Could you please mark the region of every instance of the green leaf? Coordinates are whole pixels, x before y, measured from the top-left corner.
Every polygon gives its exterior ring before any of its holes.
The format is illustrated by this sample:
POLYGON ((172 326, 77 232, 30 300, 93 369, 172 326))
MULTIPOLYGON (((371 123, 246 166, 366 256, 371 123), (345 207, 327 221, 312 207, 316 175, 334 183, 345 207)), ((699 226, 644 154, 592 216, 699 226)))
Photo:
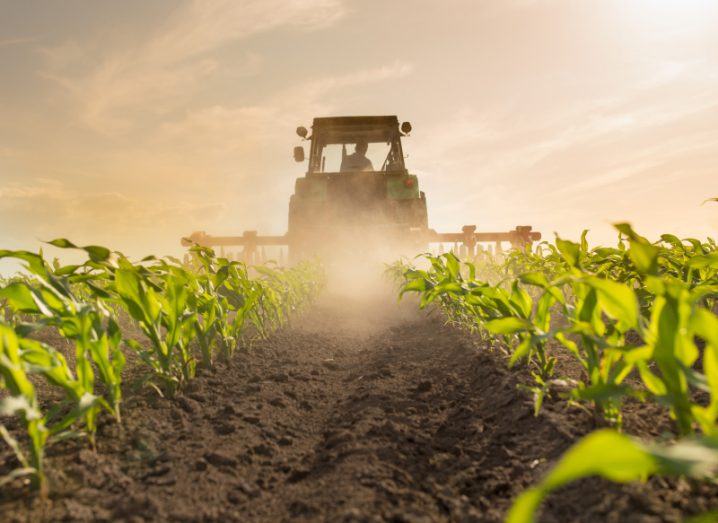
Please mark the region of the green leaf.
POLYGON ((520 314, 523 318, 528 318, 531 314, 533 306, 533 302, 530 295, 523 289, 519 285, 517 280, 514 280, 512 287, 512 292, 510 296, 509 301, 520 314))
POLYGON ((0 298, 5 298, 13 309, 19 312, 38 314, 42 312, 35 300, 33 295, 25 283, 18 282, 13 282, 0 290, 0 298))
POLYGON ((68 265, 61 267, 57 268, 54 272, 55 276, 65 276, 73 274, 80 268, 83 266, 81 265, 68 265))
POLYGON ((409 292, 422 292, 426 291, 429 287, 428 283, 425 279, 421 278, 417 278, 407 282, 402 288, 400 293, 400 297, 409 292))
POLYGON ((587 253, 588 251, 588 246, 587 235, 589 231, 588 229, 584 229, 581 234, 580 244, 580 248, 583 253, 587 253))
POLYGON ((517 362, 526 357, 527 357, 530 352, 532 345, 532 336, 525 336, 519 344, 514 350, 511 354, 509 362, 509 367, 513 367, 517 362))
POLYGON ((602 279, 595 277, 589 277, 584 280, 588 285, 596 290, 599 303, 607 315, 617 320, 619 329, 624 332, 632 328, 636 328, 638 324, 639 310, 638 300, 633 290, 624 284, 602 279))
POLYGON ((64 238, 59 238, 51 241, 48 241, 47 243, 56 247, 65 249, 72 248, 70 249, 78 248, 77 246, 68 240, 64 238))
POLYGON ((701 479, 713 479, 718 471, 718 440, 714 437, 704 437, 700 438, 685 438, 667 446, 651 445, 648 449, 656 460, 660 468, 659 473, 684 476, 701 479))
POLYGON ((544 480, 543 484, 545 488, 553 489, 580 478, 592 475, 598 475, 614 482, 626 482, 644 479, 656 469, 655 459, 643 448, 630 438, 610 429, 605 429, 593 432, 581 440, 565 453, 557 465, 544 480))
POLYGON ((568 264, 572 267, 578 266, 580 255, 580 245, 571 241, 562 239, 557 237, 556 241, 556 245, 561 255, 568 264))
POLYGON ((580 399, 586 401, 592 401, 602 403, 615 398, 621 398, 626 396, 630 390, 628 386, 611 383, 597 383, 585 387, 581 387, 573 390, 572 394, 576 399, 580 399))
POLYGON ((485 325, 486 329, 495 334, 500 334, 504 335, 513 334, 517 332, 524 331, 532 329, 532 324, 528 321, 524 319, 515 317, 507 317, 488 321, 485 325))
POLYGON ((23 477, 37 475, 37 470, 33 467, 21 467, 11 471, 11 472, 4 476, 0 476, 0 487, 1 487, 23 477))
POLYGON ((648 243, 637 241, 630 241, 629 257, 640 274, 648 274, 655 275, 658 271, 658 257, 659 249, 656 247, 648 243))
POLYGON ((670 234, 661 234, 661 240, 666 243, 667 243, 673 247, 673 248, 682 252, 684 249, 683 243, 681 241, 677 236, 670 234))
POLYGON ((660 397, 667 395, 667 390, 665 385, 661 379, 649 369, 645 361, 638 361, 636 365, 642 380, 648 390, 653 394, 660 397))
POLYGON ((558 463, 537 486, 521 494, 513 504, 506 519, 506 523, 531 523, 535 521, 534 514, 543 499, 552 491, 568 483, 581 478, 597 475, 609 480, 623 483, 646 478, 657 469, 656 459, 645 449, 630 438, 610 429, 602 429, 594 432, 585 437, 568 450, 560 459, 558 463))
POLYGON ((543 288, 549 287, 549 283, 544 273, 536 271, 537 272, 532 272, 524 273, 519 276, 520 281, 525 284, 537 286, 543 288))
POLYGON ((111 251, 105 247, 93 245, 79 247, 65 238, 60 238, 47 242, 47 243, 56 247, 66 249, 81 249, 87 252, 91 260, 96 263, 103 262, 110 258, 111 251))
POLYGON ((534 515, 546 495, 540 488, 530 488, 520 494, 518 498, 514 502, 506 518, 505 523, 535 523, 534 515))
POLYGON ((691 316, 690 321, 691 329, 698 335, 711 345, 718 349, 718 316, 702 308, 696 308, 691 316))
POLYGON ((460 279, 460 262, 458 258, 452 253, 447 253, 443 255, 446 261, 446 268, 450 275, 454 279, 460 279))
POLYGON ((630 224, 626 223, 618 223, 613 225, 619 232, 627 238, 633 241, 641 242, 646 243, 650 243, 647 239, 639 235, 635 232, 630 224))
POLYGON ((106 261, 110 256, 111 252, 108 248, 94 245, 82 247, 88 254, 92 261, 98 263, 106 261))
POLYGON ((691 257, 687 262, 688 267, 701 269, 708 268, 718 269, 718 252, 714 252, 706 255, 699 255, 691 257))
POLYGON ((705 513, 695 516, 690 517, 689 519, 685 520, 685 523, 716 523, 718 520, 718 511, 710 511, 705 513))
POLYGON ((22 260, 27 263, 27 269, 34 274, 43 277, 47 277, 48 273, 48 268, 46 263, 42 257, 38 254, 26 251, 20 251, 0 250, 0 258, 14 258, 22 260))

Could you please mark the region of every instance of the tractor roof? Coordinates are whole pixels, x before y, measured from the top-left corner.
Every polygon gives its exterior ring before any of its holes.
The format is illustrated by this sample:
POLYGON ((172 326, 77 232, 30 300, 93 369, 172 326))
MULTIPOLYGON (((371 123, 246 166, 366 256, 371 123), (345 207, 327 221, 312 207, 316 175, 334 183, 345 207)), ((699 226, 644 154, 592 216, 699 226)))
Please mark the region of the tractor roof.
POLYGON ((370 142, 387 142, 398 133, 398 120, 396 116, 345 116, 343 117, 329 117, 315 118, 313 124, 313 134, 324 144, 353 142, 360 135, 364 139, 370 142))
POLYGON ((325 117, 315 118, 313 122, 313 127, 314 131, 343 127, 393 127, 398 125, 398 120, 397 116, 342 116, 340 117, 325 117))

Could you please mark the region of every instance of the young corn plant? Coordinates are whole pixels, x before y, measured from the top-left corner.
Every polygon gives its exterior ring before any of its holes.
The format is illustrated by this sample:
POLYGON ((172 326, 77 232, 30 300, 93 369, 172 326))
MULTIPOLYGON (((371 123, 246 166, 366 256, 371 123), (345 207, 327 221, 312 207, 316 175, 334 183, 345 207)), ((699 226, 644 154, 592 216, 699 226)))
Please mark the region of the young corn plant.
MULTIPOLYGON (((18 324, 18 328, 27 331, 49 326, 75 345, 75 360, 74 377, 64 381, 62 385, 69 399, 77 405, 86 405, 89 398, 93 398, 90 407, 80 409, 84 412, 86 429, 93 443, 99 409, 106 408, 119 422, 122 393, 121 386, 125 358, 120 349, 121 334, 115 320, 109 311, 98 301, 87 303, 78 300, 74 295, 70 282, 70 277, 78 267, 73 266, 52 270, 40 255, 23 251, 0 252, 0 257, 12 257, 25 261, 32 278, 16 280, 0 290, 0 294, 14 312, 31 316, 34 322, 18 324), (105 387, 105 396, 95 396, 95 375, 98 374, 105 387)), ((85 248, 96 259, 103 259, 109 256, 109 252, 93 246, 85 248)))
POLYGON ((18 461, 22 465, 4 477, 0 478, 0 487, 9 482, 25 476, 30 476, 34 487, 38 489, 44 494, 46 490, 46 482, 44 470, 44 450, 49 435, 34 386, 29 378, 27 367, 21 356, 20 342, 14 330, 8 325, 0 324, 0 389, 8 390, 9 396, 0 399, 0 416, 17 416, 22 424, 28 439, 28 450, 24 451, 19 443, 0 422, 0 434, 13 451, 18 461))
POLYGON ((195 333, 196 316, 189 308, 189 289, 193 281, 192 274, 185 269, 162 260, 148 268, 142 265, 134 265, 127 258, 119 257, 116 269, 108 271, 104 289, 109 295, 111 300, 120 305, 137 323, 149 341, 151 346, 146 347, 134 340, 127 341, 150 368, 159 382, 159 392, 172 397, 183 385, 195 376, 196 360, 189 347, 195 333))

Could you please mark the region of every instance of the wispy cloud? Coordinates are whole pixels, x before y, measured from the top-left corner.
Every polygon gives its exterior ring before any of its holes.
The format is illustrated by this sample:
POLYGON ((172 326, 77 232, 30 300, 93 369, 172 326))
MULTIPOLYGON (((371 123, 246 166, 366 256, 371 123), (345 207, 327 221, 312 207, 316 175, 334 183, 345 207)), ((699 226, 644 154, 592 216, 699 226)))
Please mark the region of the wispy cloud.
POLYGON ((0 38, 0 48, 8 47, 27 44, 35 42, 37 39, 33 37, 18 37, 14 38, 6 38, 4 39, 0 38))
MULTIPOLYGON (((212 54, 224 46, 259 33, 282 27, 303 30, 312 30, 330 25, 345 13, 341 0, 298 0, 289 3, 281 0, 221 0, 207 1, 193 0, 176 10, 168 21, 147 40, 129 48, 99 58, 99 65, 92 64, 83 74, 70 74, 68 65, 83 58, 72 41, 46 51, 49 63, 45 76, 55 80, 72 94, 79 105, 84 123, 97 130, 110 133, 125 131, 131 128, 135 111, 149 109, 156 114, 163 114, 189 100, 199 86, 222 66, 212 54)), ((246 67, 257 67, 257 57, 251 54, 246 57, 246 67)), ((234 62, 233 68, 241 66, 234 62)))
POLYGON ((210 223, 218 218, 226 209, 222 203, 215 202, 193 203, 182 201, 165 202, 148 200, 114 191, 82 191, 71 189, 57 179, 35 178, 24 184, 8 184, 0 188, 0 223, 13 224, 12 231, 3 230, 3 235, 21 238, 28 235, 41 239, 71 235, 81 240, 113 244, 118 238, 145 237, 155 231, 161 231, 163 235, 170 233, 170 237, 175 239, 201 223, 210 223))
POLYGON ((395 62, 386 65, 354 71, 350 73, 325 76, 294 85, 287 89, 266 97, 259 104, 247 106, 216 105, 186 111, 183 117, 169 121, 162 125, 156 140, 183 145, 185 151, 195 149, 207 152, 224 153, 253 150, 259 145, 268 145, 276 134, 278 125, 288 131, 304 118, 322 114, 332 110, 338 96, 363 86, 406 77, 413 69, 410 63, 395 62))

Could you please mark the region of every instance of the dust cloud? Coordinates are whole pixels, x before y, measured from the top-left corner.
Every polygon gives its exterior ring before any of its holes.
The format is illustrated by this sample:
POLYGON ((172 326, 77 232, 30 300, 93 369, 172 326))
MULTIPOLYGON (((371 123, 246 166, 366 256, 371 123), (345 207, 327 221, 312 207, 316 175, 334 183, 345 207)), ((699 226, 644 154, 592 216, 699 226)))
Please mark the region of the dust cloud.
POLYGON ((378 335, 391 328, 416 319, 422 314, 418 309, 413 296, 407 296, 399 300, 397 284, 386 274, 387 264, 396 261, 401 255, 396 249, 380 248, 363 252, 339 254, 324 259, 327 277, 327 287, 317 302, 320 307, 341 308, 343 313, 337 318, 341 318, 341 324, 324 327, 346 336, 362 337, 378 335))

